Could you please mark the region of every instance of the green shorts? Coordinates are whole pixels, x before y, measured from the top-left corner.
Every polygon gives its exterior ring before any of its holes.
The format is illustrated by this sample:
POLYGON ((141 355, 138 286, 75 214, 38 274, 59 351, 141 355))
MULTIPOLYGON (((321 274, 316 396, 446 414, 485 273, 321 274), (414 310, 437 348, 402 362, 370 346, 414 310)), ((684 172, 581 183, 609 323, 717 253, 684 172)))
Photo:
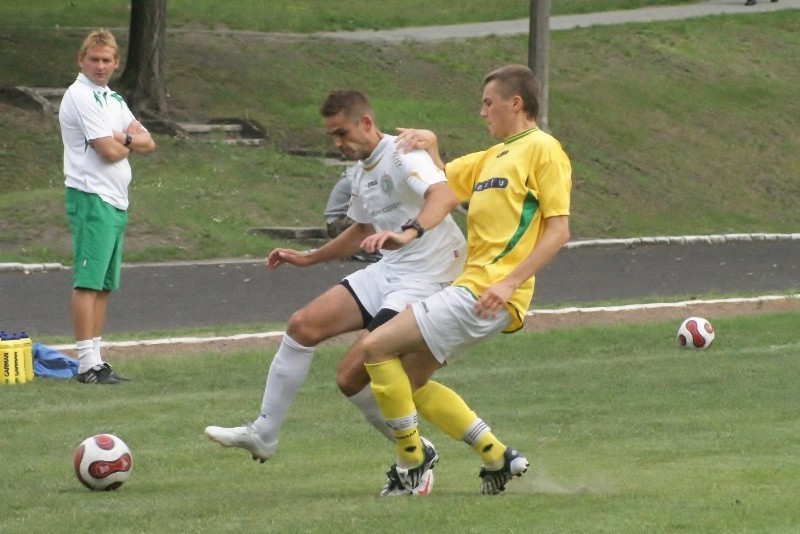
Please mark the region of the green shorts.
POLYGON ((73 260, 73 287, 96 290, 116 290, 119 286, 122 259, 123 237, 127 221, 127 211, 119 209, 103 201, 98 195, 87 193, 71 188, 66 188, 65 209, 72 238, 73 260))

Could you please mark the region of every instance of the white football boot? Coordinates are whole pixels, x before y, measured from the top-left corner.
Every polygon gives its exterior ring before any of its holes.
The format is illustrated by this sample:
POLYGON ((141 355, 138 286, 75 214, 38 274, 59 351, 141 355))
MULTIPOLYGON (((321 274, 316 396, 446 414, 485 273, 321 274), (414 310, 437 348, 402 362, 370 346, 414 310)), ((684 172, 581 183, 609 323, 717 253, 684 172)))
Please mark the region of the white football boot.
POLYGON ((251 453, 253 460, 257 460, 263 463, 274 455, 277 449, 277 441, 270 443, 264 442, 251 425, 229 428, 214 426, 207 426, 204 433, 207 437, 225 447, 236 447, 244 449, 251 453))

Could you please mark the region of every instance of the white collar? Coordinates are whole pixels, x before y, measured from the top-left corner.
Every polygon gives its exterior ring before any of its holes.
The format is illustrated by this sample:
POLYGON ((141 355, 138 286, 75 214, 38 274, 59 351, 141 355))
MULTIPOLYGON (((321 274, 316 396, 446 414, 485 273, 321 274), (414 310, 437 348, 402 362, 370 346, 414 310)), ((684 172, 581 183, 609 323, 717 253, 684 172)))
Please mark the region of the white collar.
POLYGON ((83 73, 79 73, 76 80, 90 87, 94 91, 99 91, 103 92, 105 91, 109 91, 108 87, 103 87, 98 85, 93 82, 87 77, 83 73))

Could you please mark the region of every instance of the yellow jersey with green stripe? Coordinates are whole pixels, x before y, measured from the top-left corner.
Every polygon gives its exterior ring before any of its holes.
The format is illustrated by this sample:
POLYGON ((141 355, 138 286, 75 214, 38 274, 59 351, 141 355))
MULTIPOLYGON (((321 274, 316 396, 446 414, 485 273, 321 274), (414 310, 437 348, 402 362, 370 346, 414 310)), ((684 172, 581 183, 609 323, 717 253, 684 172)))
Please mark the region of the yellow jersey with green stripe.
MULTIPOLYGON (((467 216, 467 255, 465 268, 452 284, 466 288, 477 298, 491 285, 507 276, 530 254, 543 231, 543 220, 548 217, 569 215, 571 183, 571 164, 560 143, 553 137, 535 127, 519 133, 484 151, 466 155, 449 162, 444 169, 448 182, 460 201, 469 201, 467 216)), ((506 307, 512 318, 506 332, 512 332, 521 328, 533 295, 535 277, 531 277, 514 292, 506 307)))

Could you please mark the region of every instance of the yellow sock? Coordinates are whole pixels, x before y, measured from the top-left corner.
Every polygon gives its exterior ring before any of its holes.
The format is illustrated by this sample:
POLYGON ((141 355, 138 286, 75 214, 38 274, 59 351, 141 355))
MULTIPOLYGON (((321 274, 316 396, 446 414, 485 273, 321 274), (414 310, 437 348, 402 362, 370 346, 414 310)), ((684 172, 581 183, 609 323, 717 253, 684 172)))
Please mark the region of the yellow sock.
POLYGON ((489 427, 475 414, 458 394, 440 383, 429 380, 426 384, 413 393, 413 401, 422 416, 454 439, 464 441, 472 447, 480 456, 483 463, 489 466, 494 466, 501 462, 506 447, 492 433, 489 427))
POLYGON ((506 447, 503 443, 498 440, 487 426, 485 431, 481 435, 471 447, 480 455, 483 464, 492 469, 498 469, 503 466, 503 457, 506 447))
POLYGON ((415 467, 421 464, 424 459, 423 447, 418 433, 416 408, 412 399, 412 393, 410 383, 399 359, 394 359, 376 364, 366 364, 366 369, 371 379, 371 388, 379 408, 396 439, 398 464, 404 467, 415 467))
POLYGON ((413 401, 421 416, 433 424, 452 438, 456 440, 461 440, 470 424, 476 419, 476 415, 456 392, 435 381, 429 381, 413 393, 413 401))

